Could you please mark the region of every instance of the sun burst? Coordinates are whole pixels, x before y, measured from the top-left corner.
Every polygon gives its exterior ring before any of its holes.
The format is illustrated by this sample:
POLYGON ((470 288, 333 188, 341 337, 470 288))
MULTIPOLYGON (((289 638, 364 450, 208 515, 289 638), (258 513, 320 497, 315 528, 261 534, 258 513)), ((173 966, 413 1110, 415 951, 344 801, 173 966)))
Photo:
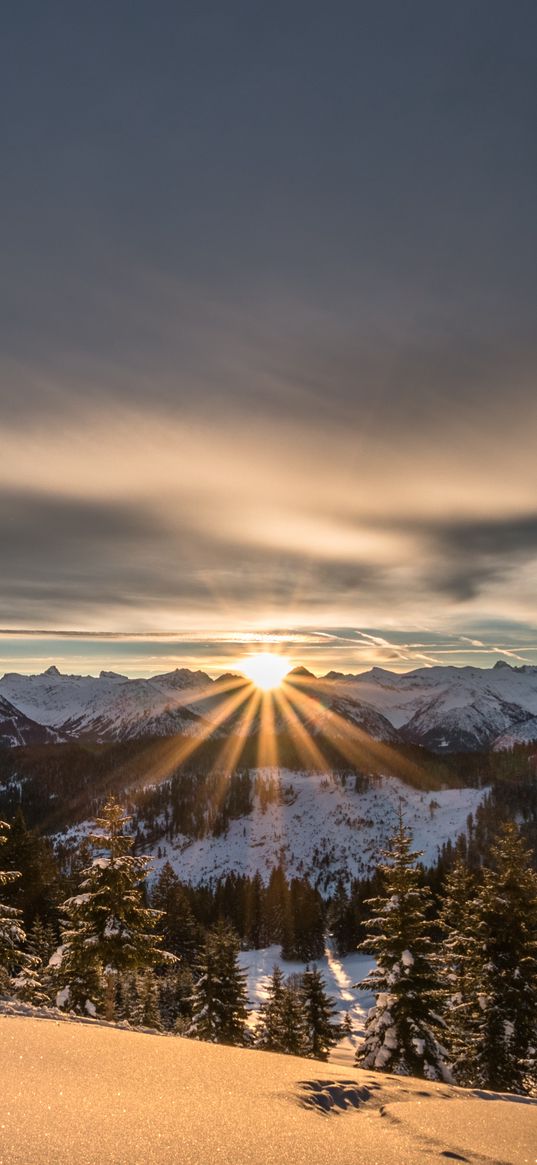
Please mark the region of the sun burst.
POLYGON ((242 669, 245 675, 259 688, 265 691, 271 690, 280 686, 284 678, 290 669, 291 663, 289 657, 275 653, 260 653, 249 656, 243 665, 242 669))

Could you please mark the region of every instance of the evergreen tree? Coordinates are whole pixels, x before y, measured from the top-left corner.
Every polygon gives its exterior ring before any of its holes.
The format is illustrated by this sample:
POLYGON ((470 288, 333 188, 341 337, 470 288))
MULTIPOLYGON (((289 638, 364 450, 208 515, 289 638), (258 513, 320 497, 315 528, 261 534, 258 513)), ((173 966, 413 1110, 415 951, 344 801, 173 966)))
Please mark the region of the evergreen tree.
POLYGON ((287 1054, 300 1055, 305 1054, 306 1036, 304 1011, 299 993, 293 985, 286 980, 281 968, 276 965, 268 984, 266 1001, 261 1006, 255 1032, 255 1042, 257 1047, 263 1050, 287 1054))
POLYGON ((356 1061, 362 1067, 435 1079, 448 1079, 448 1074, 441 1049, 433 1033, 439 1022, 437 1012, 440 994, 425 914, 428 903, 428 890, 421 888, 416 863, 421 854, 411 851, 411 839, 400 816, 399 827, 393 838, 391 849, 385 853, 387 861, 380 866, 384 888, 383 895, 369 901, 374 913, 367 924, 368 936, 359 948, 376 956, 376 966, 359 986, 376 994, 376 1003, 367 1016, 364 1044, 358 1050, 356 1061))
POLYGON ((33 830, 28 829, 21 809, 19 808, 13 819, 6 842, 3 856, 6 869, 18 871, 19 877, 9 887, 6 898, 7 902, 21 911, 25 928, 29 929, 37 916, 49 922, 54 918, 56 904, 58 900, 59 871, 49 841, 40 836, 33 830))
POLYGON ((157 924, 157 932, 161 935, 167 950, 178 957, 188 965, 193 965, 200 945, 200 931, 193 914, 185 889, 168 861, 163 867, 154 887, 152 895, 152 904, 161 914, 157 924))
POLYGON ((329 925, 336 954, 340 957, 345 955, 355 947, 356 941, 356 917, 353 903, 348 894, 341 876, 336 884, 336 890, 329 909, 329 925))
POLYGON ((342 1038, 342 1030, 340 1025, 332 1022, 337 1012, 334 1002, 326 993, 326 986, 321 973, 314 965, 311 969, 307 967, 302 977, 301 995, 303 1006, 306 1032, 305 1053, 309 1057, 320 1060, 327 1060, 330 1049, 342 1038))
POLYGON ((152 970, 147 970, 130 977, 130 995, 129 1020, 134 1026, 150 1028, 160 1030, 162 1026, 159 1004, 159 980, 152 970))
POLYGON ((284 923, 282 938, 282 958, 305 962, 324 956, 324 914, 321 896, 310 884, 306 878, 294 878, 291 882, 289 894, 289 911, 284 923))
POLYGON ((467 1057, 473 1085, 497 1091, 533 1092, 537 1086, 536 1046, 537 1042, 537 874, 531 865, 531 853, 521 838, 516 824, 509 823, 504 826, 491 850, 491 868, 484 869, 482 882, 474 903, 474 925, 476 937, 468 970, 469 990, 478 1001, 467 1036, 467 1057))
POLYGON ((249 949, 259 950, 267 945, 268 935, 266 923, 265 898, 265 889, 260 875, 257 871, 248 888, 246 903, 246 911, 245 926, 246 942, 249 949))
POLYGON ((191 968, 180 965, 166 968, 158 977, 159 1007, 162 1024, 165 1030, 174 1031, 178 1034, 185 1034, 190 1026, 192 1018, 192 1006, 193 978, 191 968))
POLYGON ((299 986, 288 979, 285 986, 281 1010, 281 1031, 282 1051, 290 1055, 303 1056, 307 1054, 307 1038, 304 1009, 299 986))
POLYGON ((236 935, 225 923, 220 923, 214 930, 208 933, 200 964, 200 975, 194 987, 192 1002, 192 1021, 187 1034, 209 1042, 243 1046, 248 1042, 247 1025, 247 1001, 245 981, 246 977, 238 962, 239 943, 236 935))
POLYGON ((129 819, 115 799, 110 797, 103 810, 103 815, 95 821, 96 831, 88 838, 96 854, 90 866, 83 870, 79 894, 66 900, 61 908, 68 922, 63 930, 59 974, 64 990, 61 1002, 71 1009, 102 1012, 103 1008, 107 1019, 114 1019, 117 978, 124 972, 143 970, 174 958, 160 949, 161 937, 154 933, 160 913, 146 906, 144 900, 144 885, 148 872, 149 859, 131 854, 133 839, 125 833, 125 826, 129 819))
POLYGON ((444 988, 444 1023, 443 1040, 447 1049, 451 1068, 456 1081, 463 1086, 471 1086, 474 1082, 474 1071, 469 1054, 470 1035, 480 1021, 480 1010, 477 992, 475 988, 475 970, 479 964, 474 902, 475 880, 463 857, 459 855, 445 880, 444 892, 438 917, 438 924, 443 937, 439 962, 439 968, 444 988))
MULTIPOLYGON (((0 901, 0 995, 9 996, 17 989, 12 975, 25 970, 30 977, 35 976, 35 961, 22 950, 26 937, 22 922, 22 912, 16 908, 0 901)), ((13 870, 0 870, 0 888, 5 887, 17 880, 20 876, 20 872, 13 870)), ((9 826, 5 822, 0 821, 0 846, 6 845, 9 826)))

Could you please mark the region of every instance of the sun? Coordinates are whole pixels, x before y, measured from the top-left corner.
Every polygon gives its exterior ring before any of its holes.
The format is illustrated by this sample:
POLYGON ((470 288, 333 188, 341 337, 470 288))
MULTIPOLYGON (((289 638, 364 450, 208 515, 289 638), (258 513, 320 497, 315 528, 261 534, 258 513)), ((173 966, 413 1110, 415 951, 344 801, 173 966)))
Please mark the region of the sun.
POLYGON ((245 675, 259 688, 268 691, 279 686, 291 667, 291 662, 289 657, 274 653, 259 653, 248 657, 242 668, 245 675))

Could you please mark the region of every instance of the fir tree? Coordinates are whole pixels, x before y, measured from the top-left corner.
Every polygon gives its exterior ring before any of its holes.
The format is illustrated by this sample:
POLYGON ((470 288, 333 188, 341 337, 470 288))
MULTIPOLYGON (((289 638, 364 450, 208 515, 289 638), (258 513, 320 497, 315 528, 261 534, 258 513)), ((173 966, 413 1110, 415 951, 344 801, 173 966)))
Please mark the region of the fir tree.
POLYGON ((467 1034, 467 1056, 473 1085, 497 1091, 532 1092, 537 1088, 537 1065, 535 1061, 535 1048, 537 1044, 537 875, 531 864, 531 855, 514 823, 504 826, 491 850, 491 868, 483 871, 482 883, 474 903, 474 923, 476 938, 468 971, 470 987, 479 1005, 467 1034))
POLYGON ((368 936, 359 948, 376 956, 376 966, 359 986, 376 994, 376 1003, 367 1016, 364 1042, 358 1050, 356 1061, 362 1067, 435 1079, 448 1079, 442 1051, 433 1033, 439 1021, 437 1012, 440 995, 425 915, 428 902, 428 891, 420 886, 416 861, 422 855, 411 851, 411 839, 400 816, 399 827, 386 854, 387 862, 380 865, 384 888, 383 895, 369 901, 375 915, 367 922, 368 936))
POLYGON ((155 884, 152 896, 152 904, 162 914, 157 924, 157 931, 162 936, 166 949, 191 966, 194 961, 200 945, 199 929, 191 909, 186 892, 170 863, 166 862, 155 884))
POLYGON ((128 971, 139 971, 173 959, 173 955, 160 950, 161 937, 154 932, 161 913, 146 906, 144 900, 144 885, 148 872, 149 859, 131 854, 133 839, 125 833, 125 826, 129 819, 115 799, 110 797, 103 810, 103 815, 95 821, 96 831, 88 838, 96 854, 91 865, 83 870, 79 894, 66 900, 61 908, 68 921, 62 932, 62 943, 59 972, 65 992, 63 1000, 71 1009, 102 1012, 103 1008, 108 1019, 114 1019, 117 977, 128 971))
POLYGON ((456 1081, 463 1086, 472 1086, 475 1074, 469 1054, 470 1035, 480 1021, 480 1010, 475 981, 475 970, 479 963, 474 904, 475 881, 463 857, 459 855, 445 881, 438 922, 443 938, 439 960, 439 968, 444 986, 444 1023, 443 1040, 447 1049, 451 1068, 456 1081))
POLYGON ((190 1026, 192 1018, 192 1006, 193 978, 191 968, 180 965, 167 968, 158 976, 159 1008, 163 1027, 169 1031, 174 1030, 178 1034, 185 1034, 190 1026))
POLYGON ((242 1046, 248 1042, 247 1027, 247 1001, 245 981, 246 977, 238 962, 239 943, 236 935, 225 923, 220 923, 207 937, 199 968, 200 974, 194 988, 192 1000, 192 1021, 187 1034, 211 1042, 242 1046))
POLYGON ((353 949, 356 943, 356 921, 354 905, 347 892, 341 876, 337 883, 336 890, 329 909, 329 923, 335 951, 338 956, 343 956, 353 949))
MULTIPOLYGON (((26 940, 26 936, 22 923, 22 912, 15 907, 7 905, 0 901, 0 995, 8 996, 14 993, 17 986, 12 976, 24 972, 36 982, 35 967, 37 962, 22 950, 26 940)), ((0 870, 0 888, 7 886, 17 880, 21 872, 13 870, 0 870)), ((5 822, 0 821, 0 846, 6 845, 9 826, 5 822)))
POLYGON ((129 1020, 135 1026, 160 1030, 162 1026, 159 1004, 159 982, 157 977, 150 969, 131 977, 130 984, 130 995, 129 1020))
POLYGON ((294 986, 287 981, 280 967, 276 965, 267 987, 267 998, 259 1010, 258 1022, 255 1029, 255 1043, 259 1049, 286 1054, 300 1055, 305 1053, 306 1038, 304 1010, 299 994, 294 986))
POLYGON ((27 828, 23 814, 19 807, 11 825, 3 854, 6 869, 18 871, 19 877, 11 885, 7 893, 7 903, 22 911, 24 929, 29 929, 38 915, 49 922, 53 916, 58 897, 58 885, 59 873, 50 842, 27 828))
POLYGON ((298 1056, 303 1056, 307 1054, 307 1038, 304 1008, 299 986, 295 984, 288 978, 285 987, 281 1011, 281 1030, 282 1050, 287 1054, 298 1056))
POLYGON ((337 1010, 332 999, 327 995, 325 983, 322 974, 314 965, 311 969, 307 967, 302 977, 301 997, 303 1005, 306 1035, 305 1046, 305 1053, 308 1057, 321 1060, 327 1060, 330 1049, 341 1039, 343 1033, 340 1025, 332 1022, 337 1010))

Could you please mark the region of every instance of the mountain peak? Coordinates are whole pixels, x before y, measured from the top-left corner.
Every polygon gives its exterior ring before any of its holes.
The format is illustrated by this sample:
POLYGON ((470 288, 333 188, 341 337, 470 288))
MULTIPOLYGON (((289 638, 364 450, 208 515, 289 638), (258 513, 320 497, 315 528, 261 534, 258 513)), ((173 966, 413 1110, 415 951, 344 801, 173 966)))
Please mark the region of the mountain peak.
POLYGON ((43 674, 48 676, 55 677, 59 677, 61 674, 59 670, 55 665, 51 665, 43 674))
POLYGON ((100 679, 116 679, 126 681, 128 677, 120 673, 110 670, 101 670, 99 676, 100 679))
POLYGON ((506 669, 513 670, 512 666, 506 661, 502 659, 498 659, 494 666, 493 670, 506 669))

